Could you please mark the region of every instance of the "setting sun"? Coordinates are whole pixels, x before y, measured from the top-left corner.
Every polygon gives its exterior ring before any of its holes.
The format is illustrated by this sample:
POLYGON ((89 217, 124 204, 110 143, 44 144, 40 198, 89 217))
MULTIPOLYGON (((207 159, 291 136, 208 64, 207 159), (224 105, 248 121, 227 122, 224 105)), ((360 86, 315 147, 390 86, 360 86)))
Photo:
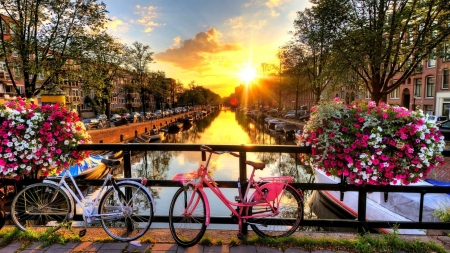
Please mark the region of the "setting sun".
POLYGON ((239 75, 242 81, 243 81, 247 84, 253 80, 256 76, 256 70, 254 68, 248 67, 241 71, 239 75))

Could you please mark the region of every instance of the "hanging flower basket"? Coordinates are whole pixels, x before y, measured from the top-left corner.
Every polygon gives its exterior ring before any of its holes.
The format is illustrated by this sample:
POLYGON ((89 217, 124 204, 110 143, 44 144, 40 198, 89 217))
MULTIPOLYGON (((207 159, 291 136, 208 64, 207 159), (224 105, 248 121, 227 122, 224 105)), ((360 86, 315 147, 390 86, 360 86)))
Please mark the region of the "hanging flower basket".
POLYGON ((427 122, 422 111, 410 111, 403 107, 393 106, 381 103, 378 107, 374 101, 368 102, 363 101, 347 104, 336 99, 328 102, 323 102, 311 109, 312 113, 310 119, 305 126, 303 133, 298 143, 301 146, 311 146, 312 154, 304 157, 306 162, 316 168, 325 171, 328 176, 346 177, 349 183, 360 185, 368 184, 373 185, 402 184, 407 185, 427 177, 431 170, 444 161, 442 151, 445 145, 444 138, 434 123, 427 122))
POLYGON ((0 178, 14 178, 18 180, 22 178, 38 177, 59 174, 62 169, 66 167, 82 161, 89 154, 85 151, 76 151, 77 144, 90 142, 90 137, 76 112, 69 111, 64 107, 58 104, 39 106, 28 102, 21 98, 13 98, 15 99, 0 106, 0 135, 2 138, 0 142, 0 178))

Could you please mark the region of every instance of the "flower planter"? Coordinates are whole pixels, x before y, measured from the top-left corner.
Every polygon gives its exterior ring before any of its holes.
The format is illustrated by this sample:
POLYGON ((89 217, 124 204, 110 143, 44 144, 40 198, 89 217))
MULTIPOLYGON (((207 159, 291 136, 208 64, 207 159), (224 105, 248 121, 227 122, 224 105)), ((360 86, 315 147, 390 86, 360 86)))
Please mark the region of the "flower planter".
POLYGON ((444 139, 435 124, 427 122, 422 111, 409 111, 405 108, 382 104, 378 106, 373 102, 355 102, 351 104, 346 104, 338 100, 324 102, 313 108, 310 119, 305 126, 302 134, 299 138, 298 145, 305 146, 311 146, 312 150, 311 155, 304 157, 306 162, 326 172, 328 176, 347 177, 349 183, 360 185, 370 184, 375 185, 402 184, 407 185, 427 177, 431 170, 444 161, 441 152, 445 145, 444 139))

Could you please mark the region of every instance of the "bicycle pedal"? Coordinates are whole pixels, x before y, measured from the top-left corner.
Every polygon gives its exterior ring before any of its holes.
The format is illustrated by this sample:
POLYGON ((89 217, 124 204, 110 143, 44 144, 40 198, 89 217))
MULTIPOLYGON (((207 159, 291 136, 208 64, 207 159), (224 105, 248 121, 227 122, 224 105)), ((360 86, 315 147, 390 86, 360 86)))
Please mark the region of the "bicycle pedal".
POLYGON ((86 235, 86 229, 83 229, 79 231, 79 237, 82 237, 86 235))

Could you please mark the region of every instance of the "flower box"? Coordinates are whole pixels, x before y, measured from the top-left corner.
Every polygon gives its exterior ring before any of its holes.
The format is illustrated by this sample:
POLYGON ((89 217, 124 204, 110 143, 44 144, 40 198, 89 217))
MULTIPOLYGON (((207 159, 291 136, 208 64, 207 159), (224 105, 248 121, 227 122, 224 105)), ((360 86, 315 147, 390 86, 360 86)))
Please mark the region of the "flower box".
POLYGON ((14 98, 14 100, 7 102, 3 105, 0 105, 0 136, 2 137, 0 143, 0 178, 13 178, 18 180, 28 178, 37 178, 49 175, 59 174, 62 169, 69 166, 82 161, 89 154, 85 151, 76 151, 77 144, 90 142, 90 137, 76 112, 68 110, 59 104, 39 106, 28 102, 21 98, 14 98))
POLYGON ((311 109, 312 113, 310 119, 305 126, 302 134, 299 138, 298 145, 305 146, 311 146, 312 151, 311 155, 307 156, 305 161, 318 169, 325 171, 328 176, 346 177, 349 183, 360 185, 370 184, 375 185, 383 185, 400 183, 406 185, 427 177, 431 170, 444 161, 441 153, 445 145, 444 139, 435 124, 427 122, 422 110, 410 111, 405 108, 382 103, 378 105, 372 101, 368 102, 364 101, 347 104, 336 99, 332 101, 324 102, 311 109))

